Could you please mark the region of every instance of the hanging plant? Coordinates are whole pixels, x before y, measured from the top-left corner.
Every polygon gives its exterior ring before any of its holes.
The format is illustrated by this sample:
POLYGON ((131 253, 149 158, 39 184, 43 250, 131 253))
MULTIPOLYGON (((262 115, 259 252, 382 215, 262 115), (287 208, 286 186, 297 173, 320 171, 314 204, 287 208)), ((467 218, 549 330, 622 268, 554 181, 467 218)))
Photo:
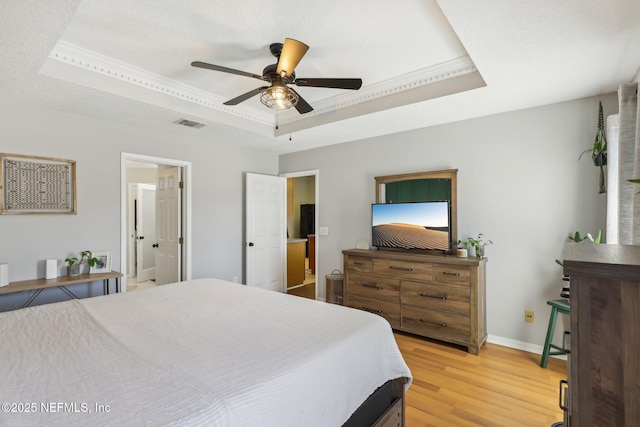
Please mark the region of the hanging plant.
POLYGON ((604 123, 603 109, 601 101, 599 101, 599 105, 598 126, 595 139, 592 147, 582 152, 579 157, 579 161, 583 155, 590 152, 595 166, 600 167, 599 188, 599 193, 606 193, 606 189, 604 173, 604 168, 607 164, 607 144, 604 123))

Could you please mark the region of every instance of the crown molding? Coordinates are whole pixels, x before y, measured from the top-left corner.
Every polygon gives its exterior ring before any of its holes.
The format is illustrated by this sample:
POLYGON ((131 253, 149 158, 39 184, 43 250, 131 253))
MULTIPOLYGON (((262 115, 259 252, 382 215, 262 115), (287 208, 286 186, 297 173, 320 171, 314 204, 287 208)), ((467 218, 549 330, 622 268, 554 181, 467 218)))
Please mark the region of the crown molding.
POLYGON ((250 107, 239 108, 236 106, 230 107, 223 104, 226 99, 216 95, 176 81, 146 70, 131 65, 88 49, 60 40, 49 55, 49 59, 58 61, 112 78, 150 90, 160 92, 164 94, 184 101, 193 103, 225 113, 272 127, 275 122, 274 117, 270 114, 262 112, 250 107))
MULTIPOLYGON (((411 94, 412 102, 429 99, 427 95, 421 95, 424 88, 448 80, 453 81, 462 76, 478 72, 469 56, 461 57, 380 82, 364 85, 359 91, 346 91, 325 99, 313 102, 313 111, 302 116, 294 109, 280 111, 264 109, 263 111, 247 105, 226 106, 222 97, 123 62, 77 45, 60 40, 50 54, 48 60, 60 63, 78 71, 95 73, 105 78, 114 79, 124 84, 136 86, 144 91, 136 91, 135 99, 157 105, 159 96, 173 97, 203 110, 199 115, 194 109, 194 114, 209 119, 229 115, 235 118, 227 121, 229 125, 245 128, 241 123, 254 122, 248 128, 261 129, 260 132, 277 136, 283 131, 283 127, 301 129, 345 118, 340 115, 328 115, 341 110, 350 110, 349 116, 365 114, 393 107, 385 100, 393 98, 402 93, 411 94), (152 91, 163 95, 153 95, 147 91, 152 91), (328 117, 336 116, 333 120, 328 117)), ((97 84, 95 88, 111 93, 109 85, 97 84)), ((71 82, 78 83, 70 74, 66 79, 71 82)))
POLYGON ((323 100, 314 102, 314 111, 306 114, 302 117, 294 111, 290 110, 278 117, 279 124, 288 124, 299 120, 349 107, 400 93, 419 89, 432 84, 478 72, 469 55, 461 57, 395 77, 377 83, 369 84, 364 83, 363 87, 357 91, 348 91, 323 100))

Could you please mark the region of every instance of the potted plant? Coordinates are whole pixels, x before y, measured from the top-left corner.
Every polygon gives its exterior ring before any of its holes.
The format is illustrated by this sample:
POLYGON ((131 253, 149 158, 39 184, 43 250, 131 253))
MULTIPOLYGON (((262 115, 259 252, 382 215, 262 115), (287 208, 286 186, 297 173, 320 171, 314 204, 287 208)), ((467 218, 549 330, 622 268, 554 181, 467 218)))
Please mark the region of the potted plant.
MULTIPOLYGON (((573 235, 568 235, 568 240, 577 243, 579 243, 585 240, 589 240, 591 243, 598 244, 602 243, 602 231, 600 228, 596 237, 594 238, 592 234, 588 232, 583 238, 577 230, 573 235)), ((556 259, 555 262, 561 266, 563 266, 562 260, 556 259)))
POLYGON ((475 256, 479 258, 484 258, 485 252, 485 246, 489 245, 494 243, 490 240, 484 240, 484 237, 482 233, 479 233, 475 239, 470 237, 465 240, 458 240, 458 245, 460 245, 467 249, 475 249, 475 256))
POLYGON ((607 144, 604 123, 602 103, 599 102, 598 126, 595 139, 592 147, 582 152, 579 157, 579 161, 585 153, 590 153, 595 166, 600 167, 599 193, 605 193, 606 191, 604 173, 604 168, 607 164, 607 144))
POLYGON ((80 268, 82 264, 86 262, 90 266, 95 266, 99 262, 98 258, 92 256, 92 251, 86 250, 81 252, 80 258, 74 257, 76 256, 66 258, 65 260, 68 264, 68 276, 78 276, 80 273, 80 268))
MULTIPOLYGON (((574 235, 568 235, 568 240, 578 243, 588 239, 591 243, 598 244, 602 243, 602 231, 600 228, 596 237, 594 238, 591 233, 587 233, 583 238, 577 230, 574 235)), ((560 294, 562 298, 570 298, 570 279, 568 275, 562 274, 562 279, 563 283, 560 294)), ((563 267, 563 262, 559 258, 554 261, 559 265, 563 267)))

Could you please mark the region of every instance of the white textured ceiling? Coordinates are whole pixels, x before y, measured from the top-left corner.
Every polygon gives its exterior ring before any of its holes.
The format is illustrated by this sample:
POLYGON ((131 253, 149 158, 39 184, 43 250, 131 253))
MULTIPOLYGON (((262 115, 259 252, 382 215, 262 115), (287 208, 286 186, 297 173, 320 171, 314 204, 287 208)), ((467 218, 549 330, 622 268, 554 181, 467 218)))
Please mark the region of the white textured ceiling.
POLYGON ((501 0, 435 0, 320 2, 305 0, 184 1, 174 0, 57 0, 53 2, 29 1, 4 3, 1 19, 0 97, 98 118, 202 139, 203 143, 218 141, 289 152, 589 96, 615 91, 619 83, 632 80, 640 64, 640 0, 511 1, 501 0), (225 101, 264 84, 260 80, 190 67, 195 59, 260 75, 264 67, 277 61, 267 49, 272 42, 283 42, 285 37, 299 39, 311 47, 296 69, 297 77, 361 77, 364 86, 358 91, 301 87, 295 88, 314 108, 314 112, 300 116, 295 109, 277 113, 261 105, 257 96, 235 107, 221 105, 225 101), (179 127, 172 122, 183 117, 206 124, 202 129, 179 127))

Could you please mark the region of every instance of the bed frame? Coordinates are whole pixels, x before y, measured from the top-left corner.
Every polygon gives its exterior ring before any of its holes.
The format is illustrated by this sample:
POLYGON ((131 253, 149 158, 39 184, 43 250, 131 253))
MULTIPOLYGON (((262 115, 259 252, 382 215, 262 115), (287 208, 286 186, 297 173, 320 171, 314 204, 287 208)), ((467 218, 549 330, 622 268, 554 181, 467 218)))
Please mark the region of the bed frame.
POLYGON ((366 426, 379 427, 405 426, 404 407, 404 390, 407 378, 398 378, 389 381, 377 389, 352 415, 342 427, 364 427, 366 426))

